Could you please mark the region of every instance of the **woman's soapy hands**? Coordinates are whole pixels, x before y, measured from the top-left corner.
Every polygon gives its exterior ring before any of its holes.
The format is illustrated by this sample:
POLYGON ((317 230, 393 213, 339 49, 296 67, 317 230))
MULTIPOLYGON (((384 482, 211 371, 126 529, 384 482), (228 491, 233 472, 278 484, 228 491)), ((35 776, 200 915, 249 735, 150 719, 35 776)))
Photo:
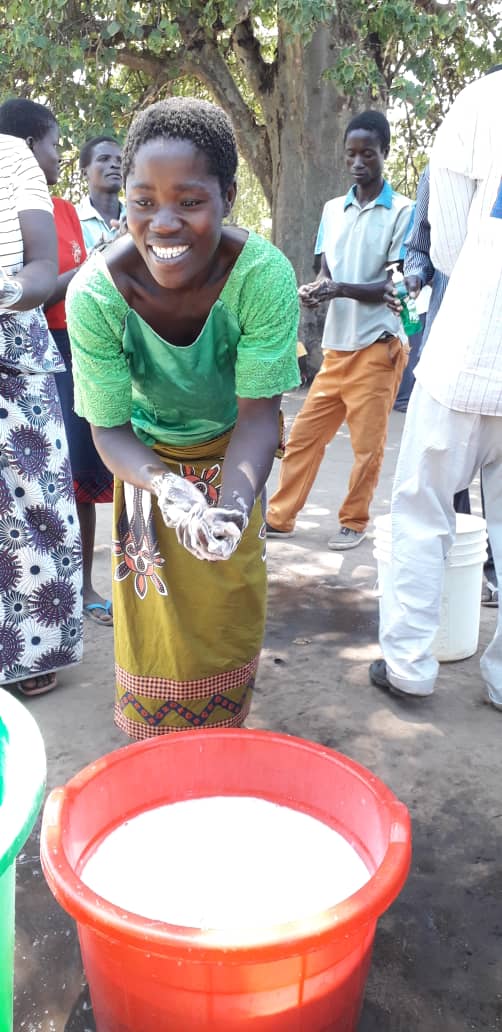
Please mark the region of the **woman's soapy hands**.
POLYGON ((244 505, 237 500, 234 508, 208 506, 206 498, 191 481, 170 472, 155 476, 152 480, 152 490, 157 496, 159 508, 166 526, 175 529, 179 543, 197 558, 211 561, 228 560, 235 550, 248 523, 248 516, 244 505))
POLYGON ((248 522, 247 514, 240 509, 229 509, 221 507, 207 507, 202 511, 196 512, 195 508, 181 520, 176 529, 178 539, 185 548, 198 558, 214 562, 229 559, 237 547, 248 522))
POLYGON ((158 500, 158 505, 166 526, 177 529, 180 523, 186 520, 187 515, 203 510, 208 507, 205 497, 192 482, 187 479, 170 472, 153 476, 151 483, 152 489, 158 500))

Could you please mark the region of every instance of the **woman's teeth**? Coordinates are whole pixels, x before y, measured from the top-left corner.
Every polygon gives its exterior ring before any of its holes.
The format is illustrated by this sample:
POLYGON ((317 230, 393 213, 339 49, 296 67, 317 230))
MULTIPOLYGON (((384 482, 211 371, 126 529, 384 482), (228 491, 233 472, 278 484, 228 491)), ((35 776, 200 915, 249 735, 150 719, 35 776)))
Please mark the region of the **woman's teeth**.
POLYGON ((167 260, 176 258, 188 251, 189 247, 188 245, 169 247, 161 247, 152 245, 152 251, 156 257, 162 260, 167 260))

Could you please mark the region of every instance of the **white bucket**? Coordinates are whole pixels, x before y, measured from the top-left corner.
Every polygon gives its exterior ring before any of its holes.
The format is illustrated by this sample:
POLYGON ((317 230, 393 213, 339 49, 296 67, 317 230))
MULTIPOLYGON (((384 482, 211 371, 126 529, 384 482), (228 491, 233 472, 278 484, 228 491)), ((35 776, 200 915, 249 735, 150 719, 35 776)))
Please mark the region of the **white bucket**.
MULTIPOLYGON (((478 648, 483 567, 486 556, 486 521, 480 517, 464 514, 456 514, 456 538, 446 558, 444 584, 441 605, 440 625, 432 647, 434 655, 439 662, 444 662, 464 659, 474 654, 478 648)), ((391 514, 386 514, 375 518, 374 553, 378 566, 378 594, 383 595, 390 578, 391 564, 391 514)))

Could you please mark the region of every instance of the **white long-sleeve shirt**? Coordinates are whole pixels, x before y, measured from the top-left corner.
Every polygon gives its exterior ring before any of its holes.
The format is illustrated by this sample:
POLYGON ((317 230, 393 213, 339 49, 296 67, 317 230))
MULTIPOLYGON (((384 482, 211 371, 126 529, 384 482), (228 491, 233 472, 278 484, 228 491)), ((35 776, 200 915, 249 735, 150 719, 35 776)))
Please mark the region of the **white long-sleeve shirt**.
POLYGON ((437 401, 452 409, 502 417, 502 118, 502 70, 473 82, 459 94, 438 132, 431 156, 429 218, 431 226, 431 256, 434 266, 450 277, 450 282, 415 374, 418 381, 437 401))

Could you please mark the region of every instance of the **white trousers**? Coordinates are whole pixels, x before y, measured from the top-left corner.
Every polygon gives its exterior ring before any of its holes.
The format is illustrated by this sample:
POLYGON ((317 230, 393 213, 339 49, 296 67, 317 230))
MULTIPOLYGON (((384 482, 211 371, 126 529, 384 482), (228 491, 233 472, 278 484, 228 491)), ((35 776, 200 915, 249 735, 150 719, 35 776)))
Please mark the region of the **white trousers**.
MULTIPOLYGON (((445 558, 455 536, 454 494, 468 486, 482 466, 486 518, 498 581, 502 586, 502 418, 452 410, 435 401, 418 382, 411 396, 398 459, 392 495, 392 559, 389 586, 380 600, 380 642, 390 682, 410 694, 432 694, 439 666, 430 650, 439 625, 445 558)), ((481 659, 481 672, 489 697, 498 704, 502 704, 502 610, 499 606, 496 633, 481 659)))

